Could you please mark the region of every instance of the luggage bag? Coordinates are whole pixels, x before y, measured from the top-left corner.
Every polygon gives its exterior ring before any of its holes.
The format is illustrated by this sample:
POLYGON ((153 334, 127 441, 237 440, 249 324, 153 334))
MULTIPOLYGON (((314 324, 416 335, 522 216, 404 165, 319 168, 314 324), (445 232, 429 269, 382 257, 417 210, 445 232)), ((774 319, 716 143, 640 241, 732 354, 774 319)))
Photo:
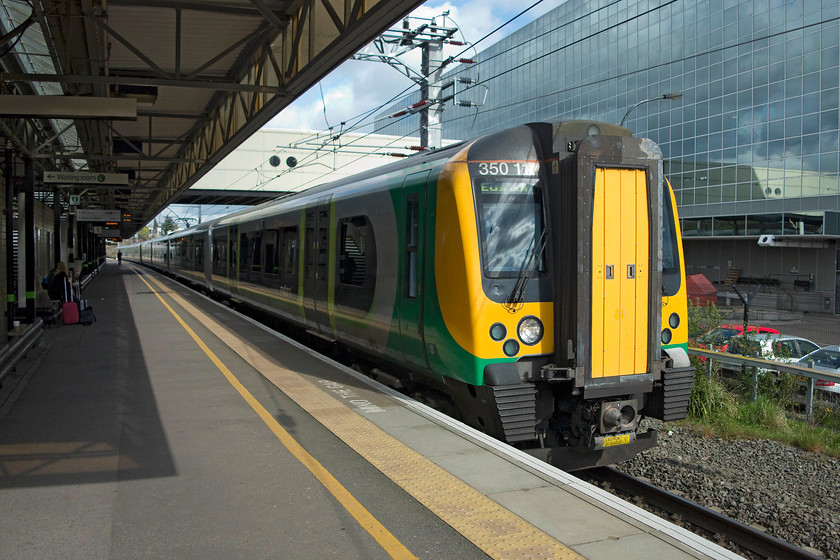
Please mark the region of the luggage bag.
MULTIPOLYGON (((79 309, 78 304, 74 301, 65 301, 62 305, 62 320, 65 325, 77 324, 79 321, 79 309)), ((65 280, 63 289, 65 298, 68 299, 67 287, 67 283, 65 280)))

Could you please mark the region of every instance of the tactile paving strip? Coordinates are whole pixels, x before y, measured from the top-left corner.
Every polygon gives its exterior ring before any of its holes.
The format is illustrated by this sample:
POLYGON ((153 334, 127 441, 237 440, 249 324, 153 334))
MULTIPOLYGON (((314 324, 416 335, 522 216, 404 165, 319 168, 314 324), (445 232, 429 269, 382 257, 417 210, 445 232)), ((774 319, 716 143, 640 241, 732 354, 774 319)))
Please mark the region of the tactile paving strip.
POLYGON ((501 559, 582 559, 583 557, 479 492, 394 438, 291 370, 280 366, 258 349, 241 340, 239 336, 176 294, 169 292, 167 296, 205 325, 223 342, 305 410, 390 479, 491 557, 501 559))

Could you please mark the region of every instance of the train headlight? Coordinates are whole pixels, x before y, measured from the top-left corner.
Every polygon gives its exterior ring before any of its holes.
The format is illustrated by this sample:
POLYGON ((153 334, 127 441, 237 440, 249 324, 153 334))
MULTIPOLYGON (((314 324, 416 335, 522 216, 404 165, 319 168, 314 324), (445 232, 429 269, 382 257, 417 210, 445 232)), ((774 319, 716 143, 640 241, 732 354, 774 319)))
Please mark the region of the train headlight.
POLYGON ((662 343, 667 344, 671 342, 672 338, 672 332, 671 330, 666 328, 662 331, 661 335, 661 339, 662 343))
POLYGON ((544 332, 544 328, 542 323, 537 317, 529 316, 522 319, 519 323, 517 329, 517 333, 519 338, 523 344, 530 346, 537 344, 542 339, 544 332))

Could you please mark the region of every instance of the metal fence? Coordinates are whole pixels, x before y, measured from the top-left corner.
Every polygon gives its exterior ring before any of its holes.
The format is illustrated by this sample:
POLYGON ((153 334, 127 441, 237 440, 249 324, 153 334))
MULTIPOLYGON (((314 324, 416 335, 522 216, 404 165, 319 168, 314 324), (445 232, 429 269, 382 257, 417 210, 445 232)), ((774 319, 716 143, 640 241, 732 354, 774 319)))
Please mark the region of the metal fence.
POLYGON ((790 289, 764 285, 752 285, 748 284, 735 287, 719 286, 718 297, 718 308, 723 322, 742 324, 744 316, 744 305, 737 292, 748 297, 753 296, 748 308, 749 324, 754 325, 773 327, 783 334, 799 336, 808 339, 821 346, 840 344, 840 315, 835 314, 835 298, 833 293, 790 289))
POLYGON ((758 389, 758 376, 763 372, 783 372, 803 379, 806 414, 809 419, 813 418, 814 405, 817 397, 832 398, 824 391, 818 390, 816 382, 819 381, 840 384, 840 374, 820 371, 795 365, 719 352, 689 347, 688 354, 707 359, 708 374, 711 375, 713 363, 717 362, 735 369, 739 369, 743 366, 751 369, 752 375, 752 395, 755 400, 758 389))

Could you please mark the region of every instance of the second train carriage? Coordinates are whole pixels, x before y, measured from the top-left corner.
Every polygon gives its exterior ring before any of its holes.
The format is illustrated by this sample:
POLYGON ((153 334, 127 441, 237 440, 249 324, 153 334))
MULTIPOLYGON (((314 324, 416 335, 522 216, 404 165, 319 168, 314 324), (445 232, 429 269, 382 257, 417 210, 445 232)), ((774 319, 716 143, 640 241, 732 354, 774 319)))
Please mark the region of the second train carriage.
POLYGON ((226 297, 242 301, 383 363, 377 371, 382 381, 404 390, 425 386, 453 405, 464 422, 569 470, 620 461, 655 443, 655 432, 638 430, 642 414, 667 420, 685 417, 694 374, 686 354, 687 316, 682 248, 673 195, 663 175, 661 152, 651 140, 634 138, 626 128, 588 121, 527 124, 300 193, 123 250, 127 257, 157 266, 226 297))

